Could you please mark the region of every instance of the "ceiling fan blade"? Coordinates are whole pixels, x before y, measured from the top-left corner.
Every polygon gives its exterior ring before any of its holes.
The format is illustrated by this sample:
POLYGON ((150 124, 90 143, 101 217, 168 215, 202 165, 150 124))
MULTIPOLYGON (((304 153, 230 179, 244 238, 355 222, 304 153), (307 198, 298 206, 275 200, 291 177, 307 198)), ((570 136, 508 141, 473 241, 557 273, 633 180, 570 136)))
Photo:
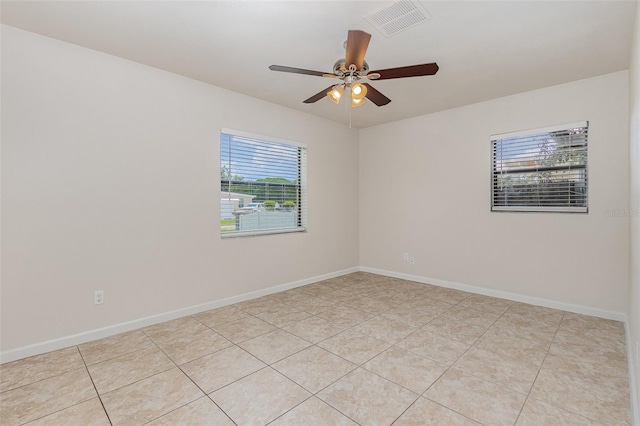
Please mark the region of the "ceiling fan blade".
POLYGON ((368 74, 376 73, 381 75, 377 80, 411 77, 432 75, 436 74, 439 69, 437 63, 427 63, 429 64, 424 64, 379 70, 371 71, 368 74))
POLYGON ((392 101, 376 89, 367 83, 361 83, 367 87, 367 92, 365 96, 375 104, 378 106, 382 106, 387 104, 392 101))
POLYGON ((367 50, 371 35, 361 30, 349 30, 346 49, 345 64, 348 70, 349 65, 353 64, 356 66, 356 70, 362 69, 364 62, 365 55, 367 50))
POLYGON ((332 85, 307 99, 302 102, 305 103, 314 103, 325 97, 327 94, 334 86, 332 85))
POLYGON ((318 76, 333 76, 333 74, 328 73, 324 72, 309 70, 297 68, 285 66, 276 65, 269 66, 269 70, 284 72, 292 73, 309 75, 318 76))

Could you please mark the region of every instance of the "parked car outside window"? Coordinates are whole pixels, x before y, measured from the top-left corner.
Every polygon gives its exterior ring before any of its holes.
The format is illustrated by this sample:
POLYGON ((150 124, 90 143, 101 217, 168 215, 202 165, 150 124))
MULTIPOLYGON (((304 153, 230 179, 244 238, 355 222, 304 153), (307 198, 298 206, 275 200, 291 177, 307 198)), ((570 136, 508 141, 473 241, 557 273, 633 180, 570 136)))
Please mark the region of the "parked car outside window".
POLYGON ((238 210, 249 211, 255 211, 263 209, 263 203, 249 203, 244 207, 243 207, 238 210))

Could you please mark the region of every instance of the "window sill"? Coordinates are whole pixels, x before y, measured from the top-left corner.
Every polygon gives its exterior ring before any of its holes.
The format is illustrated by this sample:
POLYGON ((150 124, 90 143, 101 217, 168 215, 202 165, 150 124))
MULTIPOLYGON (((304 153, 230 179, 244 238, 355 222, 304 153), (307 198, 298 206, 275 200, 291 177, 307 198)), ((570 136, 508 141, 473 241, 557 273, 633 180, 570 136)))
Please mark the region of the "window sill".
POLYGON ((228 239, 248 237, 252 237, 268 235, 280 234, 293 233, 306 232, 307 228, 301 227, 300 228, 278 229, 265 230, 255 231, 247 231, 241 232, 239 231, 235 232, 221 233, 221 239, 228 239))

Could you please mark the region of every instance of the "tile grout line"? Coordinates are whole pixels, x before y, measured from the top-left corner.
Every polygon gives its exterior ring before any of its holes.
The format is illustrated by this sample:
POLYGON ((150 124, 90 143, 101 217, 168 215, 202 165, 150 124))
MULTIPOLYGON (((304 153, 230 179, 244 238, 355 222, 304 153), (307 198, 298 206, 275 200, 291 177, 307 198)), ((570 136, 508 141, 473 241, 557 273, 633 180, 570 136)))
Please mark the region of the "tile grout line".
MULTIPOLYGON (((203 394, 211 399, 211 397, 186 374, 182 368, 173 361, 165 351, 161 348, 157 342, 142 329, 141 330, 145 335, 161 352, 167 356, 174 365, 174 366, 178 367, 183 374, 188 377, 190 381, 194 383, 203 393, 203 394)), ((242 308, 235 308, 240 310, 249 316, 253 317, 266 322, 275 327, 279 330, 281 330, 293 336, 301 338, 287 331, 282 328, 293 324, 299 321, 294 321, 293 323, 289 323, 280 327, 275 325, 256 316, 261 313, 267 311, 263 311, 255 313, 250 313, 246 311, 242 310, 242 308)), ((358 368, 362 368, 367 371, 363 366, 365 364, 372 359, 378 356, 380 354, 376 354, 362 363, 360 364, 354 364, 357 367, 353 370, 352 370, 339 378, 319 391, 315 393, 310 392, 311 396, 307 399, 317 395, 320 391, 328 387, 332 384, 336 382, 352 372, 358 369, 358 368)), ((288 355, 281 359, 279 359, 274 362, 270 364, 265 363, 266 366, 270 367, 279 374, 282 374, 272 366, 274 364, 280 361, 296 354, 313 346, 315 346, 321 349, 327 350, 316 345, 318 344, 306 341, 311 345, 307 347, 288 355)), ((239 344, 275 331, 277 330, 272 330, 238 342, 237 343, 230 340, 223 336, 225 339, 229 340, 232 345, 237 347, 253 357, 255 356, 240 346, 239 344)), ((217 391, 221 389, 239 381, 257 372, 262 370, 267 367, 264 367, 260 369, 251 373, 223 386, 215 390, 217 391)), ((336 334, 337 335, 343 333, 348 330, 354 329, 357 326, 364 322, 374 318, 381 315, 379 314, 362 321, 350 326, 345 330, 341 332, 336 334)), ((415 297, 411 298, 406 301, 399 304, 395 304, 393 307, 388 309, 382 312, 386 312, 389 310, 399 306, 411 300, 415 299, 415 297)), ((414 393, 416 393, 390 380, 378 375, 372 372, 370 373, 375 374, 385 380, 395 384, 414 393)), ((317 317, 336 324, 340 324, 332 321, 315 314, 309 314, 313 317, 317 317)), ((215 332, 219 334, 216 330, 203 323, 196 318, 193 318, 197 321, 202 324, 206 327, 215 332)), ((335 309, 337 307, 344 306, 348 308, 353 309, 360 311, 359 309, 353 308, 343 304, 338 304, 338 306, 327 310, 335 309)), ((171 411, 174 411, 187 405, 193 402, 192 401, 171 411)), ((331 353, 353 364, 353 363, 343 358, 336 354, 330 351, 328 352, 331 353)), ((203 357, 222 350, 227 348, 223 348, 209 354, 203 355, 203 357)), ((225 411, 220 407, 216 404, 225 414, 228 417, 233 421, 225 411)), ((299 386, 301 386, 304 390, 304 387, 294 381, 292 382, 299 386)), ((285 306, 291 306, 284 303, 278 302, 285 306)), ((142 379, 143 380, 154 375, 159 374, 157 373, 142 379)), ((294 307, 293 308, 303 312, 307 312, 294 307)), ((368 336, 356 330, 353 331, 357 332, 366 336, 368 336)), ((330 336, 322 341, 329 339, 334 336, 330 336)), ((168 340, 174 340, 180 338, 176 336, 176 338, 168 340)), ((285 374, 286 379, 293 380, 288 377, 285 374)), ((338 411, 342 414, 346 416, 347 415, 336 409, 338 411)), ((372 294, 376 294, 383 291, 379 291, 372 294)), ((256 358, 262 362, 265 362, 258 358, 256 358)), ((234 322, 235 320, 224 323, 234 322)), ((418 397, 416 400, 421 396, 418 393, 418 397)), ((387 347, 383 352, 389 349, 387 347)), ((169 413, 164 413, 163 416, 167 414, 169 413)), ((392 343, 390 347, 394 346, 392 343)), ((357 300, 357 298, 356 298, 352 300, 357 300)), ((194 317, 192 314, 190 317, 194 317)), ((137 352, 133 351, 129 353, 137 352)), ((367 337, 372 337, 371 335, 367 337)), ((215 405, 215 401, 211 400, 213 401, 215 405)), ((156 420, 153 419, 149 421, 156 420)), ((194 361, 190 360, 189 362, 194 361)), ((326 403, 328 402, 322 401, 326 403)))
MULTIPOLYGON (((182 408, 187 406, 200 399, 204 397, 208 398, 215 405, 236 425, 238 424, 220 407, 211 398, 173 359, 160 347, 158 343, 149 336, 143 331, 143 332, 153 343, 174 365, 180 372, 200 390, 204 395, 194 400, 180 406, 151 420, 144 424, 147 424, 182 408)), ((166 370, 155 374, 159 374, 170 370, 166 370)), ((169 340, 175 340, 174 338, 169 340)), ((195 317, 194 319, 198 321, 195 317)), ((215 351, 211 353, 218 352, 215 351)), ((210 355, 208 354, 203 356, 210 355)))
POLYGON ((271 424, 279 418, 285 415, 308 400, 315 398, 331 407, 338 412, 351 420, 355 423, 359 425, 359 423, 329 403, 318 396, 318 393, 345 377, 352 372, 356 370, 354 369, 347 373, 315 393, 310 391, 303 386, 287 376, 276 369, 270 365, 269 367, 273 369, 277 373, 282 375, 292 382, 306 391, 310 394, 310 396, 298 404, 291 408, 287 410, 279 416, 272 420, 266 424, 271 424))
MULTIPOLYGON (((57 377, 61 376, 72 371, 82 368, 81 366, 74 368, 70 369, 66 369, 46 377, 26 383, 1 391, 0 395, 22 388, 47 380, 57 377)), ((79 345, 73 345, 58 350, 45 353, 31 356, 4 364, 0 364, 0 368, 15 362, 19 362, 44 355, 49 353, 67 350, 74 348, 79 351, 79 345)), ((82 363, 86 366, 86 364, 82 363)))
MULTIPOLYGON (((104 395, 111 393, 128 386, 138 383, 142 381, 166 372, 176 367, 180 368, 177 365, 159 346, 143 329, 139 329, 150 341, 152 344, 148 347, 153 347, 154 346, 168 358, 170 362, 174 364, 174 366, 164 370, 156 372, 147 376, 121 386, 104 393, 104 395)), ((138 352, 149 349, 150 348, 144 347, 115 357, 104 360, 98 363, 91 365, 95 365, 138 352)), ((102 397, 96 387, 96 392, 98 395, 105 411, 107 411, 102 402, 102 397)), ((181 406, 176 408, 177 409, 187 405, 194 401, 190 401, 190 402, 181 406)), ((155 420, 158 418, 154 418, 145 423, 145 424, 155 420)), ((93 384, 93 377, 89 374, 93 384)), ((168 414, 167 412, 162 415, 168 414)), ((181 373, 183 371, 180 369, 181 373)), ((113 424, 109 418, 112 425, 113 424)), ((95 382, 94 387, 95 389, 95 382)))
MULTIPOLYGON (((545 361, 548 355, 550 349, 562 323, 564 321, 565 313, 566 312, 562 312, 562 318, 559 323, 554 333, 554 335, 545 352, 545 355, 541 363, 539 368, 526 396, 525 401, 518 414, 516 418, 516 424, 520 417, 525 406, 531 396, 531 392, 533 389, 540 373, 542 370, 545 361)), ((555 408, 560 408, 559 406, 555 408)))
MULTIPOLYGON (((319 394, 321 392, 341 380, 348 375, 361 368, 366 371, 379 377, 384 380, 394 384, 418 396, 416 398, 395 420, 390 423, 395 423, 399 417, 415 403, 422 396, 413 391, 391 380, 381 376, 378 374, 365 368, 364 365, 396 345, 397 343, 391 343, 384 341, 382 341, 390 345, 389 347, 367 359, 360 364, 356 364, 346 359, 341 356, 330 351, 328 352, 346 361, 356 365, 356 368, 350 371, 318 391, 315 395, 319 394)), ((387 309, 360 323, 356 324, 335 335, 338 335, 350 330, 368 337, 378 340, 381 340, 367 334, 353 329, 358 325, 375 318, 380 317, 384 313, 401 306, 402 305, 418 297, 416 296, 398 304, 394 304, 392 307, 387 309)), ((352 420, 356 423, 360 424, 352 419, 344 413, 343 413, 336 407, 318 397, 322 401, 334 408, 334 409, 352 420)), ((326 349, 316 345, 319 349, 328 350, 326 349)), ((317 343, 330 339, 332 336, 317 343)), ((377 294, 376 292, 371 295, 377 294)), ((357 310, 357 308, 352 308, 357 310)))
MULTIPOLYGON (((439 302, 443 301, 429 297, 429 293, 433 290, 439 288, 431 286, 429 289, 414 295, 413 291, 406 288, 405 292, 398 291, 396 294, 405 296, 410 293, 410 297, 403 299, 400 303, 394 302, 393 294, 388 298, 384 298, 384 302, 379 302, 382 304, 387 304, 386 309, 379 311, 372 306, 365 309, 349 306, 360 300, 366 298, 373 298, 377 295, 383 297, 385 293, 392 293, 395 289, 386 289, 381 283, 376 285, 376 290, 370 292, 365 290, 366 286, 362 285, 367 282, 366 278, 352 281, 345 281, 340 285, 336 282, 325 292, 320 293, 328 296, 329 293, 343 290, 347 292, 357 288, 354 294, 358 294, 355 298, 340 302, 328 309, 313 314, 297 307, 294 303, 301 303, 305 300, 311 300, 320 296, 309 294, 303 294, 307 299, 299 299, 298 302, 274 297, 270 299, 265 299, 265 302, 273 302, 276 307, 253 313, 253 314, 231 305, 236 309, 246 315, 246 318, 254 318, 271 325, 274 329, 257 335, 247 339, 237 342, 232 341, 193 315, 185 316, 192 318, 227 341, 230 345, 190 360, 178 365, 176 361, 165 352, 160 345, 145 332, 143 328, 138 329, 152 344, 170 360, 172 364, 196 386, 219 409, 233 422, 235 422, 188 374, 180 367, 183 365, 232 347, 234 346, 263 363, 265 366, 217 389, 213 392, 231 385, 269 367, 275 372, 281 375, 293 383, 309 392, 310 396, 294 406, 288 409, 270 422, 273 422, 315 397, 351 420, 355 421, 332 405, 317 396, 318 394, 346 377, 359 369, 363 370, 376 376, 385 381, 393 384, 418 396, 390 423, 394 423, 399 419, 409 410, 422 398, 423 398, 466 418, 471 419, 459 412, 430 399, 424 395, 446 374, 453 369, 457 369, 489 383, 491 383, 504 389, 523 394, 508 387, 490 380, 485 379, 473 373, 468 373, 453 366, 473 348, 477 348, 476 345, 480 339, 488 333, 496 324, 500 319, 505 318, 505 314, 511 310, 516 305, 512 303, 508 308, 504 311, 470 344, 462 343, 468 346, 451 364, 447 365, 433 359, 403 348, 399 346, 399 343, 418 332, 437 319, 442 317, 447 313, 458 307, 485 313, 495 313, 489 310, 477 309, 473 306, 459 306, 473 296, 469 295, 455 304, 446 303, 451 305, 444 311, 440 312, 426 323, 414 329, 412 325, 399 321, 384 317, 383 315, 388 312, 395 309, 406 309, 406 305, 422 296, 439 302), (394 381, 364 367, 369 362, 392 348, 397 348, 411 353, 442 365, 446 366, 443 372, 436 378, 432 382, 422 393, 417 393, 394 381), (355 367, 319 390, 315 393, 307 390, 306 388, 275 368, 274 365, 283 360, 296 355, 304 351, 314 347, 323 350, 355 366, 355 367), (336 324, 342 327, 343 323, 328 319, 320 316, 323 313, 341 307, 352 309, 356 311, 360 311, 372 316, 347 326, 347 328, 341 331, 316 342, 313 342, 299 336, 285 329, 285 328, 305 320, 313 318, 319 318, 332 324, 336 324), (324 342, 348 331, 350 331, 361 334, 369 338, 379 340, 390 346, 379 352, 360 363, 357 364, 318 345, 324 342), (257 338, 266 334, 281 330, 288 334, 304 341, 310 345, 298 350, 270 363, 266 363, 259 358, 239 345, 245 342, 257 338), (404 324, 413 329, 410 333, 392 343, 386 339, 382 340, 366 332, 363 332, 356 328, 369 321, 376 319, 376 318, 391 322, 396 322, 404 324), (270 310, 277 310, 285 307, 309 314, 309 316, 301 320, 295 320, 278 326, 257 316, 270 310), (354 283, 354 285, 346 285, 354 283)), ((529 400, 539 401, 532 397, 531 393, 548 357, 562 325, 566 318, 566 312, 557 310, 562 313, 562 318, 546 348, 542 361, 537 368, 537 371, 529 389, 525 394, 524 402, 515 418, 515 423, 519 420, 529 400)), ((75 345, 74 348, 79 353, 86 371, 91 381, 108 421, 113 424, 105 407, 89 369, 86 361, 80 350, 79 345, 75 345)), ((564 412, 571 413, 587 420, 587 418, 581 414, 557 406, 553 403, 542 401, 564 412)), ((149 421, 153 421, 186 406, 203 397, 201 397, 180 406, 149 421)), ((100 362, 105 362, 119 357, 129 355, 147 348, 140 348, 100 362)), ((519 360, 517 358, 487 349, 482 349, 510 359, 519 360)), ((167 371, 162 371, 125 385, 126 386, 136 383, 167 371)), ((188 336, 187 332, 166 341, 171 341, 179 339, 183 336, 188 336)), ((443 338, 450 339, 447 336, 437 333, 432 334, 443 338)), ((25 385, 19 386, 15 389, 48 379, 46 378, 25 385)), ((569 374, 561 373, 564 375, 574 378, 581 378, 581 376, 576 376, 569 374)), ((69 372, 64 370, 62 373, 56 374, 50 377, 56 377, 69 372)), ((473 323, 472 321, 462 320, 461 323, 473 323)), ((586 346, 595 347, 601 347, 596 344, 586 346)), ((236 321, 236 320, 221 323, 221 325, 236 321)), ((547 368, 545 370, 553 372, 556 370, 547 368)), ((65 407, 64 409, 56 411, 55 413, 62 411, 70 407, 65 407)), ((107 394, 121 388, 118 388, 107 392, 107 394)), ((74 405, 74 406, 86 402, 86 400, 74 405)), ((296 291, 297 288, 286 291, 296 291)), ((274 295, 262 296, 266 298, 274 295)), ((450 340, 458 342, 455 338, 450 340)), ((611 387, 612 389, 619 390, 615 387, 611 387)), ((184 344, 189 346, 190 342, 184 344)), ((370 333, 374 329, 369 329, 370 333)), ((431 333, 432 331, 424 330, 431 333)), ((46 415, 54 414, 53 412, 46 415)), ((584 379, 590 382, 591 380, 584 379)))
MULTIPOLYGON (((88 375, 96 392, 96 396, 99 400, 110 424, 112 424, 101 400, 91 376, 84 361, 84 359, 77 344, 76 345, 61 349, 63 350, 75 348, 83 363, 84 368, 88 375)), ((94 398, 90 398, 72 405, 64 407, 54 411, 46 413, 40 417, 34 418, 19 424, 22 425, 26 425, 30 423, 44 418, 54 414, 59 413, 65 410, 79 405, 89 401, 94 398)), ((83 367, 79 367, 74 369, 62 371, 61 373, 57 374, 32 382, 1 392, 0 394, 2 394, 47 380, 58 377, 76 370, 79 370, 83 367)))
MULTIPOLYGON (((565 318, 567 313, 563 311, 563 317, 558 326, 554 334, 554 336, 546 351, 545 356, 541 364, 538 372, 527 397, 527 401, 529 399, 531 391, 532 391, 539 374, 543 370, 544 362, 547 357, 565 318)), ((571 413, 596 423, 598 423, 598 421, 583 414, 566 408, 557 406, 554 402, 540 400, 536 398, 531 397, 532 399, 554 407, 554 408, 571 413)), ((577 377, 566 373, 560 372, 555 372, 561 375, 580 380, 581 381, 585 381, 613 390, 620 391, 619 389, 600 384, 587 379, 581 377, 577 377)), ((583 346, 581 345, 574 345, 577 346, 583 346)), ((584 346, 590 346, 589 344, 584 346)), ((520 411, 519 415, 522 413, 520 411)))
POLYGON ((74 346, 76 347, 84 365, 86 372, 90 379, 103 410, 111 426, 113 426, 113 423, 106 408, 102 399, 102 397, 98 391, 93 378, 88 368, 88 366, 80 349, 78 345, 74 346))
MULTIPOLYGON (((497 317, 479 337, 475 339, 473 343, 469 345, 469 348, 459 357, 457 358, 460 359, 463 355, 464 357, 464 353, 468 352, 482 336, 488 332, 499 319, 503 317, 506 312, 513 306, 513 304, 509 304, 511 305, 497 317)), ((364 322, 369 321, 369 320, 374 318, 381 317, 382 314, 389 311, 391 309, 399 307, 408 302, 416 298, 417 297, 413 297, 404 301, 399 304, 395 304, 392 308, 387 309, 374 315, 373 317, 363 321, 364 322)), ((427 323, 427 324, 449 311, 460 304, 466 300, 467 299, 464 299, 457 303, 458 304, 452 305, 448 310, 444 311, 427 323)), ((522 392, 511 389, 501 384, 492 382, 493 381, 487 381, 503 388, 511 390, 515 392, 523 394, 522 393, 522 392)), ((361 331, 354 329, 360 324, 362 324, 362 322, 352 325, 352 326, 341 332, 342 333, 348 330, 351 330, 359 332, 361 331)), ((466 307, 466 308, 474 310, 479 310, 477 311, 488 313, 493 313, 480 309, 475 309, 472 307, 466 307)), ((407 337, 426 326, 426 324, 425 324, 414 331, 405 337, 406 338, 407 337)), ((545 358, 548 352, 553 340, 553 337, 552 340, 547 347, 545 355, 545 358)), ((361 310, 357 308, 355 308, 351 307, 353 306, 345 305, 344 304, 340 306, 344 306, 358 310, 361 310)), ((528 394, 529 394, 533 385, 533 382, 532 385, 529 389, 529 391, 525 394, 528 399, 528 394)), ((364 368, 363 365, 370 360, 368 360, 358 366, 361 368, 364 368)), ((452 368, 455 363, 455 360, 454 362, 450 367, 449 366, 445 372, 452 368)), ((391 347, 397 346, 398 341, 394 343, 390 345, 392 345, 391 347)), ((510 356, 504 355, 502 356, 507 356, 508 358, 517 359, 510 356)), ((538 374, 542 367, 538 367, 538 374)), ((380 354, 378 354, 371 358, 372 359, 378 356, 380 354)), ((485 380, 487 380, 481 377, 480 378, 480 379, 485 380)), ((363 296, 359 298, 367 297, 368 296, 363 296)), ((438 379, 437 379, 433 382, 435 383, 438 379)), ((328 338, 324 340, 326 340, 330 338, 329 336, 328 338)), ((317 316, 319 315, 316 315, 312 314, 312 315, 317 316)), ((521 413, 522 409, 522 407, 520 411, 521 413)), ((393 383, 398 384, 392 381, 393 383)), ((353 300, 357 300, 359 299, 355 299, 353 300)), ((346 302, 344 303, 348 303, 350 302, 346 302)), ((557 334, 557 330, 556 328, 556 332, 557 334)), ((370 336, 368 337, 372 337, 374 336, 370 336)), ((387 350, 389 349, 385 349, 385 351, 387 350)), ((526 400, 525 398, 525 402, 526 404, 526 400)), ((325 319, 326 321, 326 318, 322 318, 325 319)), ((474 375, 473 373, 470 374, 474 375)), ((367 335, 366 332, 365 335, 367 335)), ((364 311, 367 312, 369 311, 364 311)), ((564 312, 563 315, 564 317, 564 312)), ((467 321, 462 321, 465 322, 467 321)), ((544 363, 544 358, 543 361, 544 363)), ((535 378, 534 381, 535 383, 535 378)))
MULTIPOLYGON (((488 332, 495 324, 501 318, 510 310, 513 305, 514 304, 510 304, 509 308, 508 308, 494 320, 484 332, 477 338, 474 341, 456 360, 435 380, 432 383, 420 396, 424 397, 435 403, 438 403, 435 401, 433 401, 429 398, 424 395, 430 388, 434 386, 436 382, 450 370, 454 368, 455 363, 460 359, 470 350, 474 347, 478 340, 488 332)), ((539 372, 542 368, 542 364, 538 368, 538 372, 535 379, 533 380, 528 392, 525 394, 519 391, 510 388, 503 385, 479 376, 471 372, 467 372, 466 370, 459 370, 466 373, 479 379, 513 392, 518 393, 526 397, 524 402, 516 418, 516 422, 528 399, 531 390, 539 372)), ((414 333, 422 329, 431 322, 452 309, 469 298, 467 297, 440 314, 436 317, 423 326, 417 329, 414 333)), ((444 407, 446 408, 468 418, 468 417, 461 413, 448 407, 444 407)), ((486 313, 490 313, 479 309, 469 308, 468 309, 479 311, 486 313)), ((545 357, 548 352, 552 342, 550 342, 546 350, 545 357)), ((508 355, 496 354, 507 357, 516 360, 518 359, 512 357, 508 355)), ((554 335, 554 339, 557 332, 559 326, 554 335)), ((559 311, 563 314, 564 319, 564 311, 559 311)), ((442 337, 449 338, 449 337, 438 335, 442 337)), ((465 320, 460 322, 466 322, 465 320)), ((411 335, 412 333, 409 335, 405 337, 407 337, 411 335)), ((393 346, 396 346, 398 342, 393 346)), ((461 342, 459 342, 465 344, 467 343, 461 342)), ((450 339, 455 341, 455 339, 450 339)), ((437 362, 439 361, 433 360, 437 362)))
MULTIPOLYGON (((504 313, 498 317, 492 324, 492 325, 487 328, 487 330, 470 345, 467 346, 469 347, 439 375, 420 395, 420 397, 423 397, 449 410, 467 418, 470 418, 465 415, 449 407, 444 406, 435 401, 433 401, 425 395, 441 378, 445 375, 462 356, 467 353, 480 338, 487 332, 504 313)), ((469 298, 470 296, 453 305, 446 310, 439 314, 423 326, 418 328, 414 333, 423 329, 427 325, 439 317, 452 309, 456 306, 469 298)), ((479 423, 479 421, 470 419, 479 423)), ((459 342, 465 344, 467 343, 461 342, 459 342)), ((453 338, 449 340, 454 340, 453 338)), ((407 410, 410 408, 408 406, 407 410)), ((439 361, 433 360, 437 362, 439 361)), ((445 336, 440 336, 443 337, 445 336)))
MULTIPOLYGON (((324 390, 353 372, 360 368, 361 368, 379 377, 384 380, 394 384, 403 388, 417 395, 417 398, 412 403, 419 399, 420 395, 408 389, 403 386, 396 383, 373 372, 371 372, 362 366, 365 364, 393 346, 393 344, 388 348, 366 360, 360 364, 356 364, 344 358, 343 357, 317 345, 317 343, 330 339, 330 338, 343 333, 349 330, 352 330, 358 333, 371 338, 375 338, 367 335, 358 331, 353 329, 358 325, 371 319, 378 317, 382 313, 374 316, 363 321, 350 326, 346 329, 332 336, 330 336, 320 341, 315 343, 307 341, 312 344, 311 345, 296 352, 288 355, 287 356, 272 363, 272 364, 267 365, 279 374, 281 374, 294 383, 304 389, 311 394, 308 398, 303 401, 290 409, 278 417, 278 418, 283 416, 287 413, 292 410, 296 407, 302 404, 306 401, 314 397, 318 398, 319 400, 328 405, 340 413, 356 423, 358 423, 340 410, 332 405, 328 402, 318 397, 318 394, 324 390), (310 391, 303 386, 287 376, 283 373, 282 373, 273 366, 274 364, 310 348, 311 347, 316 347, 342 359, 347 362, 348 362, 356 367, 335 380, 325 386, 316 392, 315 393, 310 391)), ((312 317, 316 317, 332 323, 340 325, 340 324, 325 318, 319 316, 321 312, 317 314, 313 314, 306 312, 312 315, 312 317)), ((293 324, 296 322, 284 325, 281 327, 277 327, 281 330, 287 332, 287 333, 299 338, 300 337, 283 329, 285 327, 293 324)), ((354 308, 341 303, 337 306, 327 310, 327 311, 342 306, 360 311, 360 309, 354 308)), ((402 302, 393 306, 395 307, 407 302, 402 302)), ((383 313, 394 308, 390 308, 382 312, 383 313)), ((254 314, 250 314, 245 311, 247 314, 255 316, 254 314)), ((293 308, 298 309, 294 305, 293 308)), ((358 298, 351 300, 358 300, 358 298)), ((286 302, 282 304, 287 305, 286 302)), ((367 297, 366 295, 362 297, 367 297)), ((276 420, 275 418, 272 422, 276 420)), ((375 294, 380 293, 376 292, 375 294)), ((302 310, 300 311, 307 312, 302 310)))
MULTIPOLYGON (((416 395, 416 399, 403 411, 398 418, 407 410, 417 401, 418 401, 421 395, 406 387, 365 368, 364 365, 373 359, 374 359, 391 348, 395 347, 396 343, 390 343, 386 341, 378 339, 374 337, 361 332, 354 329, 359 325, 375 318, 381 317, 382 314, 400 306, 418 297, 414 296, 400 303, 395 304, 391 307, 383 311, 376 314, 372 317, 359 323, 354 324, 341 332, 333 336, 330 336, 325 339, 311 345, 326 351, 333 355, 338 357, 356 366, 356 367, 330 383, 325 386, 316 392, 311 395, 316 397, 356 423, 358 423, 340 410, 332 405, 328 402, 318 397, 319 393, 328 388, 348 375, 361 368, 362 369, 370 373, 375 375, 383 380, 387 381, 408 391, 416 395), (360 364, 356 364, 349 360, 343 357, 317 345, 317 344, 330 339, 332 337, 336 336, 345 332, 351 330, 364 336, 378 340, 390 345, 389 347, 376 354, 369 358, 365 360, 360 364)), ((343 306, 360 311, 361 309, 351 307, 351 306, 343 304, 339 304, 339 306, 343 306)), ((364 296, 359 298, 351 300, 350 302, 366 297, 371 297, 369 296, 364 296)), ((319 316, 318 317, 337 324, 339 324, 335 322, 319 316)), ((380 293, 385 290, 370 294, 374 295, 380 293)), ((304 388, 305 387, 300 384, 293 382, 304 388)), ((393 423, 398 419, 396 418, 392 423, 393 423)), ((420 293, 421 295, 425 293, 420 293)), ((371 312, 363 311, 369 313, 371 312)), ((304 350, 309 348, 305 348, 304 350)), ((286 357, 282 359, 286 359, 286 357)))

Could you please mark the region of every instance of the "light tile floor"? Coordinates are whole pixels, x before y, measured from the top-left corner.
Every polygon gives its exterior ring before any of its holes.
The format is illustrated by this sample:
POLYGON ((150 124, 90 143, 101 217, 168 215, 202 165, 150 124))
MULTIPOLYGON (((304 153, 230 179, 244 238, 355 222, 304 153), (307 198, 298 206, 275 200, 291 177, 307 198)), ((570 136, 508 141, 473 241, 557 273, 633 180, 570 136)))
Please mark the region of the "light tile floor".
POLYGON ((624 329, 622 323, 366 273, 355 273, 69 348, 0 365, 0 424, 5 425, 264 425, 478 425, 631 425, 629 388, 624 329))

